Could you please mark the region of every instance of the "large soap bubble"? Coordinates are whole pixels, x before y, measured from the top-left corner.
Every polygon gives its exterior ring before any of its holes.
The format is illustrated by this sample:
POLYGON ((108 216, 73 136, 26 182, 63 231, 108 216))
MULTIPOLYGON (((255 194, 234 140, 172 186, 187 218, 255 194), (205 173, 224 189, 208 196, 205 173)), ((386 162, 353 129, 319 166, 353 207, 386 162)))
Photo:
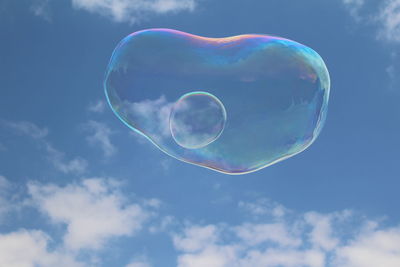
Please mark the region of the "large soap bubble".
POLYGON ((152 29, 133 33, 122 40, 114 51, 106 73, 105 88, 107 99, 114 112, 127 126, 146 137, 155 145, 169 155, 183 161, 229 174, 241 174, 255 171, 302 152, 317 138, 323 126, 327 112, 330 84, 328 71, 321 57, 311 48, 290 40, 274 36, 253 34, 222 38, 208 38, 168 29, 152 29))

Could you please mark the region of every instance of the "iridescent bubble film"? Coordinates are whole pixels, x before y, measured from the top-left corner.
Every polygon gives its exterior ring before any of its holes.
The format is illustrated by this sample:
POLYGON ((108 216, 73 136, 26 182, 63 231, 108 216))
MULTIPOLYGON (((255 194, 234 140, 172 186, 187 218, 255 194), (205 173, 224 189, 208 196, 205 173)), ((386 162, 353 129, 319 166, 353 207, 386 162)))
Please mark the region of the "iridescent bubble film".
POLYGON ((258 170, 301 152, 311 145, 320 133, 326 117, 330 86, 329 74, 322 58, 312 49, 299 43, 286 39, 269 35, 249 34, 223 38, 208 38, 168 29, 151 29, 133 33, 122 40, 115 49, 107 69, 104 85, 108 101, 114 112, 127 126, 146 137, 161 150, 173 157, 183 161, 229 174, 242 174, 258 170))

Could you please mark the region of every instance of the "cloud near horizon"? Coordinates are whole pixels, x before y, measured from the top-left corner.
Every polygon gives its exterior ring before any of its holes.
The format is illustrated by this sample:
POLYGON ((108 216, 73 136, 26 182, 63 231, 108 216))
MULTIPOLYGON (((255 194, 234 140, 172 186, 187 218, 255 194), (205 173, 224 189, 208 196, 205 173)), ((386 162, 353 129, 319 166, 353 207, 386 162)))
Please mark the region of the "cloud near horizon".
POLYGON ((253 215, 253 219, 247 218, 243 223, 236 225, 230 225, 225 223, 200 225, 190 223, 173 235, 173 242, 178 254, 177 261, 179 267, 199 267, 203 266, 216 267, 248 267, 252 266, 275 267, 374 267, 378 266, 393 267, 400 266, 400 226, 392 227, 382 227, 378 221, 365 219, 348 210, 325 214, 311 211, 303 213, 295 213, 285 207, 285 213, 275 214, 274 208, 282 209, 282 205, 266 201, 268 206, 255 207, 257 201, 248 205, 239 204, 247 209, 249 213, 253 215), (256 219, 254 211, 268 210, 272 211, 263 219, 256 219))
MULTIPOLYGON (((133 201, 126 198, 120 191, 121 184, 117 180, 109 178, 86 178, 76 182, 72 182, 63 187, 50 183, 28 182, 26 186, 29 194, 21 200, 22 205, 17 205, 7 202, 0 202, 8 210, 23 212, 25 207, 32 207, 48 218, 52 225, 64 232, 59 242, 43 229, 35 229, 21 228, 14 231, 0 232, 0 266, 15 267, 50 267, 57 266, 74 267, 97 266, 90 261, 111 241, 123 237, 132 237, 145 227, 144 223, 154 216, 160 201, 154 199, 133 201), (89 253, 89 260, 82 261, 79 256, 82 252, 89 253), (153 205, 156 201, 158 205, 153 205)), ((13 184, 4 177, 0 176, 0 187, 9 187, 13 184)), ((146 266, 144 260, 131 262, 131 266, 146 266)), ((0 225, 2 218, 8 217, 5 213, 0 213, 0 225)))
MULTIPOLYGON (((26 186, 29 194, 24 201, 50 220, 51 224, 60 229, 60 225, 66 226, 59 242, 44 229, 26 228, 0 233, 0 266, 28 266, 49 267, 58 262, 70 267, 81 266, 92 266, 93 262, 80 260, 79 256, 82 251, 88 251, 92 258, 102 251, 110 241, 123 237, 134 238, 136 234, 147 232, 152 235, 165 235, 170 237, 170 241, 175 250, 178 267, 249 267, 253 266, 274 267, 398 267, 400 263, 400 226, 384 226, 381 220, 369 219, 349 210, 326 213, 312 211, 298 213, 280 204, 264 199, 255 199, 249 202, 239 202, 237 208, 241 215, 241 222, 234 224, 223 221, 213 224, 189 223, 186 218, 176 218, 173 214, 168 217, 174 221, 155 231, 151 230, 152 225, 163 224, 166 217, 156 216, 163 200, 153 199, 132 202, 118 189, 122 186, 117 180, 106 178, 87 178, 61 186, 50 183, 28 182, 26 186), (29 252, 21 255, 21 250, 29 252)), ((152 258, 143 257, 131 261, 127 266, 142 267, 151 267, 152 258)), ((2 187, 10 187, 11 182, 1 175, 2 187)), ((9 204, 11 210, 16 207, 9 204)))

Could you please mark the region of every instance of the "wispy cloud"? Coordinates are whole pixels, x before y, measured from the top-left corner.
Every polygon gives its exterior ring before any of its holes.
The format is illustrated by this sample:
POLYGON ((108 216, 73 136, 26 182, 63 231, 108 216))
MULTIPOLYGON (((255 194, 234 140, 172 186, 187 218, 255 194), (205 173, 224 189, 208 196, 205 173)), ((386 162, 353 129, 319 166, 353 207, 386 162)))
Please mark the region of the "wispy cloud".
POLYGON ((49 22, 51 22, 52 18, 51 17, 51 13, 49 5, 49 1, 51 0, 34 0, 32 3, 30 8, 32 13, 36 16, 40 17, 49 22))
POLYGON ((400 66, 400 59, 399 55, 400 51, 399 52, 395 51, 394 50, 391 54, 390 59, 391 57, 391 64, 388 65, 386 69, 386 72, 389 77, 391 82, 390 84, 390 88, 393 90, 400 85, 400 75, 397 74, 399 74, 400 66))
POLYGON ((346 7, 351 16, 357 21, 361 21, 360 10, 364 5, 365 3, 365 0, 342 0, 343 3, 346 7))
POLYGON ((97 102, 93 103, 92 103, 88 106, 88 110, 91 112, 96 113, 102 113, 104 112, 106 107, 106 103, 102 100, 98 100, 97 102))
POLYGON ((177 222, 176 218, 170 215, 168 215, 163 217, 154 224, 149 227, 149 232, 154 234, 156 233, 165 232, 173 225, 177 223, 177 222))
POLYGON ((9 198, 10 194, 9 191, 10 187, 10 183, 9 182, 4 176, 0 175, 0 222, 2 221, 4 214, 8 212, 11 207, 11 204, 8 198, 9 198))
POLYGON ((378 16, 378 19, 381 24, 379 36, 388 41, 393 42, 400 42, 400 0, 389 0, 384 2, 384 4, 378 16))
POLYGON ((388 45, 388 51, 390 54, 390 61, 386 69, 387 74, 390 80, 389 88, 394 89, 400 82, 397 74, 400 68, 398 61, 398 48, 397 46, 400 42, 400 0, 391 0, 377 1, 375 2, 371 0, 342 0, 350 15, 354 18, 357 23, 369 25, 374 25, 377 30, 373 36, 378 40, 388 45), (366 8, 368 3, 369 4, 368 8, 366 8))
POLYGON ((86 160, 80 157, 77 157, 70 160, 67 160, 64 153, 56 149, 47 139, 49 131, 46 127, 40 127, 32 122, 24 121, 13 122, 4 120, 0 122, 4 126, 12 130, 17 134, 27 136, 33 138, 46 153, 46 156, 48 159, 56 169, 64 173, 73 173, 80 174, 86 171, 88 164, 86 160))
POLYGON ((75 8, 84 10, 107 17, 116 22, 127 22, 134 23, 150 14, 162 14, 183 11, 193 11, 196 5, 195 0, 124 0, 72 0, 72 3, 75 8))
POLYGON ((111 140, 111 136, 114 132, 104 123, 92 120, 91 120, 84 124, 84 129, 86 129, 90 134, 87 138, 88 142, 93 146, 99 146, 103 152, 104 156, 109 157, 113 155, 117 152, 117 148, 112 144, 111 140))
POLYGON ((70 160, 66 160, 65 158, 65 154, 62 152, 54 148, 50 143, 46 142, 44 142, 44 146, 47 153, 48 160, 52 163, 55 168, 60 171, 67 174, 70 173, 82 174, 86 171, 88 164, 86 160, 80 157, 77 157, 70 160))
MULTIPOLYGON (((148 19, 149 16, 167 14, 171 14, 185 11, 190 12, 194 11, 197 5, 197 0, 71 0, 72 7, 79 10, 82 10, 105 17, 115 22, 121 22, 136 23, 148 19)), ((33 0, 30 6, 30 11, 35 15, 49 22, 51 22, 53 18, 50 6, 51 0, 33 0)), ((0 2, 0 9, 2 7, 0 2)))
POLYGON ((0 175, 0 190, 2 190, 7 189, 10 185, 10 183, 8 181, 4 176, 0 175))
POLYGON ((343 4, 347 9, 349 13, 356 21, 360 23, 375 24, 378 30, 377 31, 376 36, 378 39, 386 41, 390 43, 396 43, 400 42, 400 0, 386 0, 377 2, 374 6, 374 8, 370 8, 361 14, 361 10, 365 9, 366 5, 372 1, 370 0, 342 0, 343 4))
POLYGON ((30 183, 28 186, 29 192, 40 211, 47 215, 56 224, 60 223, 67 225, 67 233, 65 234, 64 241, 66 247, 73 250, 88 249, 101 249, 106 242, 111 238, 126 236, 131 236, 141 229, 145 221, 149 218, 150 214, 143 207, 138 204, 129 204, 122 194, 120 194, 113 181, 102 178, 84 179, 81 183, 73 184, 62 187, 51 184, 30 183))
POLYGON ((250 212, 253 216, 262 216, 269 215, 275 217, 280 217, 284 216, 287 212, 287 209, 282 205, 265 198, 260 198, 252 202, 248 202, 242 201, 239 202, 238 206, 246 211, 250 212))
POLYGON ((41 139, 45 138, 48 134, 48 129, 43 127, 44 128, 42 128, 31 122, 25 121, 12 122, 10 121, 3 121, 4 125, 5 125, 12 129, 18 134, 29 136, 35 139, 41 139))

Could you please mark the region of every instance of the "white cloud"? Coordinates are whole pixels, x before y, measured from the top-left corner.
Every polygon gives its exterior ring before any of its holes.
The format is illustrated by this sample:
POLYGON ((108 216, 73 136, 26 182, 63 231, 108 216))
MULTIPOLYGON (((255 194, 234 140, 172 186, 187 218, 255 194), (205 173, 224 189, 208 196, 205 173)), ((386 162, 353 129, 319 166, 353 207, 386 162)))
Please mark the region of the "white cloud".
POLYGON ((183 11, 192 11, 195 7, 195 0, 72 0, 73 7, 102 15, 103 16, 108 17, 117 22, 135 22, 143 18, 149 14, 160 14, 183 11))
MULTIPOLYGON (((118 180, 101 178, 82 179, 79 183, 72 183, 63 187, 52 184, 34 183, 28 183, 28 195, 24 200, 25 206, 36 208, 50 219, 61 232, 54 234, 58 238, 54 239, 42 230, 32 229, 20 229, 9 232, 0 233, 0 267, 51 267, 55 266, 68 267, 102 266, 101 258, 105 250, 99 250, 105 247, 108 242, 115 238, 132 236, 136 234, 150 217, 155 215, 155 210, 161 205, 157 199, 141 200, 140 205, 127 200, 119 190, 122 184, 118 180), (62 237, 60 242, 58 237, 60 233, 62 237), (63 225, 67 227, 59 227, 63 225)), ((125 267, 148 267, 152 266, 145 256, 135 258, 125 267)), ((16 186, 4 177, 0 175, 0 196, 2 196, 2 190, 8 190, 16 186)), ((18 208, 14 205, 9 205, 13 210, 18 208)))
POLYGON ((113 133, 113 132, 106 124, 99 122, 91 120, 84 125, 84 127, 92 134, 87 137, 88 142, 92 145, 96 146, 98 145, 101 149, 106 157, 109 157, 113 155, 117 152, 117 148, 112 144, 110 137, 113 133))
POLYGON ((335 266, 346 267, 375 267, 379 266, 388 267, 396 267, 400 266, 400 227, 383 230, 376 230, 362 233, 354 240, 347 245, 339 248, 338 249, 335 261, 335 266))
MULTIPOLYGON (((183 228, 177 229, 182 224, 176 223, 177 219, 171 216, 159 217, 158 221, 166 225, 151 233, 165 232, 170 233, 177 254, 177 267, 250 267, 254 266, 275 267, 400 267, 400 227, 382 227, 377 221, 369 220, 348 211, 325 213, 311 212, 297 213, 277 203, 257 200, 253 203, 267 203, 262 214, 256 212, 253 217, 245 214, 243 222, 236 224, 221 223, 204 225, 185 222, 183 228), (273 210, 278 207, 286 211, 283 215, 271 216, 273 210), (170 232, 173 227, 175 232, 170 232)), ((0 266, 14 267, 91 266, 89 262, 84 263, 77 261, 83 250, 91 255, 96 255, 110 239, 135 235, 145 224, 152 215, 154 209, 158 209, 162 205, 158 199, 141 200, 140 205, 129 203, 119 190, 121 183, 113 179, 91 178, 64 186, 39 183, 28 183, 28 189, 33 205, 49 217, 51 222, 57 225, 66 225, 62 243, 57 244, 44 231, 23 229, 12 232, 0 234, 0 266)), ((125 267, 147 267, 152 266, 145 257, 137 257, 125 267)), ((13 185, 5 178, 0 175, 0 196, 2 188, 9 189, 13 185)))
POLYGON ((316 249, 307 249, 300 247, 301 241, 296 234, 289 233, 283 224, 255 224, 247 223, 236 227, 227 226, 226 224, 201 226, 190 226, 184 230, 182 235, 175 235, 173 238, 175 247, 183 253, 178 256, 178 267, 198 267, 202 266, 215 267, 245 267, 252 266, 275 267, 323 267, 325 256, 322 252, 316 249))
MULTIPOLYGON (((197 253, 187 253, 182 255, 178 257, 178 267, 205 267, 203 266, 212 267, 235 267, 239 266, 237 260, 236 256, 237 256, 236 248, 228 245, 216 245, 210 244, 202 250, 197 253)), ((257 264, 252 266, 259 266, 257 262, 257 264)))
POLYGON ((217 227, 213 225, 201 226, 197 226, 196 225, 185 228, 182 235, 174 235, 173 240, 174 244, 177 249, 187 252, 194 252, 202 250, 210 244, 214 244, 218 238, 217 227))
POLYGON ((0 266, 5 267, 52 267, 56 266, 63 267, 81 267, 85 266, 76 261, 72 256, 65 252, 59 251, 50 251, 49 248, 50 237, 41 231, 35 230, 21 230, 5 234, 0 234, 0 266))
POLYGON ((312 243, 318 248, 326 250, 330 250, 335 248, 339 244, 339 240, 333 236, 332 226, 335 215, 329 214, 330 215, 325 215, 313 212, 305 213, 305 221, 312 226, 312 230, 309 234, 309 239, 310 237, 312 243))
MULTIPOLYGON (((271 217, 271 213, 266 213, 262 218, 257 211, 254 217, 246 217, 245 222, 236 226, 225 223, 202 225, 188 224, 179 232, 172 235, 174 245, 179 254, 177 261, 179 267, 198 267, 202 266, 215 267, 248 267, 252 266, 275 267, 375 267, 379 266, 390 267, 400 266, 400 227, 387 228, 383 227, 379 230, 379 223, 375 221, 370 221, 347 210, 325 214, 314 212, 296 213, 282 206, 286 211, 286 215, 271 217), (261 221, 256 223, 252 220, 261 221)), ((270 206, 271 211, 275 208, 270 206)))
POLYGON ((127 204, 124 198, 115 187, 113 180, 109 180, 97 178, 87 179, 78 184, 72 184, 62 187, 55 185, 46 185, 34 183, 29 184, 28 188, 34 202, 41 211, 49 216, 54 223, 61 223, 67 225, 67 232, 64 238, 64 242, 66 247, 72 250, 87 249, 98 249, 102 248, 105 242, 111 238, 126 236, 131 236, 140 230, 150 215, 144 208, 137 204, 127 204))
POLYGON ((270 249, 263 251, 254 251, 249 253, 247 257, 241 260, 241 266, 254 266, 277 267, 325 267, 325 261, 324 254, 317 250, 302 250, 270 249))

